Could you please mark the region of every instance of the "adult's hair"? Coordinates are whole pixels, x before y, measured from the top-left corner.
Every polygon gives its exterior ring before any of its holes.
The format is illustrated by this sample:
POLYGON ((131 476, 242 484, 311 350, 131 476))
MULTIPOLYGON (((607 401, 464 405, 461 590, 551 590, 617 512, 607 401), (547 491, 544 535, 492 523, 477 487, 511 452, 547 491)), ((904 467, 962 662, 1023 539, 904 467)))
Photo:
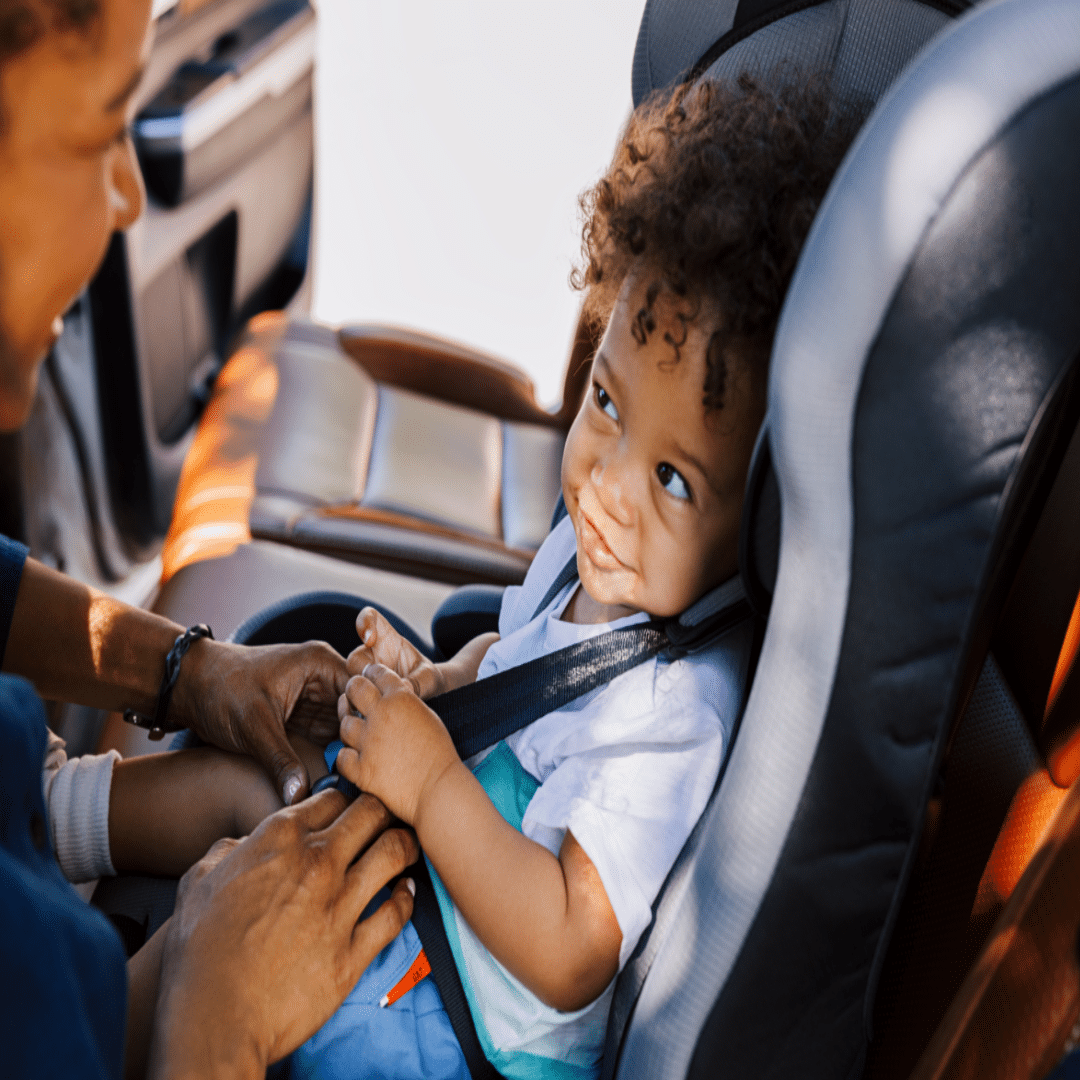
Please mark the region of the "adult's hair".
POLYGON ((100 14, 101 0, 0 0, 0 65, 29 48, 50 31, 71 31, 88 32, 100 14))
POLYGON ((700 314, 716 326, 708 341, 703 402, 708 410, 721 408, 729 358, 748 361, 757 375, 764 377, 783 300, 805 237, 829 184, 860 123, 864 109, 837 101, 826 78, 781 71, 762 81, 743 74, 736 82, 700 82, 649 99, 633 112, 606 175, 579 199, 583 216, 582 261, 570 276, 574 287, 587 290, 585 311, 599 325, 606 321, 629 272, 642 272, 648 282, 643 306, 632 319, 634 338, 643 343, 655 328, 654 306, 664 291, 688 300, 679 319, 683 331, 665 334, 677 360, 689 326, 700 314))

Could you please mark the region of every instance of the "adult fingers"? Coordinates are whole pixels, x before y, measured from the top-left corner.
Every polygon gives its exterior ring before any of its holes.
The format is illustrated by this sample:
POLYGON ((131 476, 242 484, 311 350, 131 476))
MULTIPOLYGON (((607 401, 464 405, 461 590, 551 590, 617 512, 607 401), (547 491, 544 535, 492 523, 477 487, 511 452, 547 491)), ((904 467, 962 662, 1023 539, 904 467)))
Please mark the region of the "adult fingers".
POLYGON ((381 833, 354 864, 347 870, 343 904, 343 914, 354 921, 358 919, 373 896, 390 880, 406 871, 419 858, 419 849, 414 833, 402 828, 390 828, 381 833))
MULTIPOLYGON (((348 865, 376 839, 387 827, 391 820, 391 815, 382 802, 370 794, 362 793, 331 823, 325 828, 324 839, 334 859, 348 865)), ((395 873, 401 869, 389 872, 381 881, 379 887, 395 873)))
POLYGON ((307 831, 319 831, 327 828, 340 817, 349 804, 345 796, 335 789, 328 788, 295 806, 274 815, 269 820, 286 815, 307 831))
POLYGON ((241 841, 231 838, 223 838, 215 842, 201 859, 190 867, 182 876, 178 885, 177 904, 181 902, 188 891, 192 888, 218 865, 241 841))
POLYGON ((291 719, 319 720, 332 722, 337 697, 344 690, 348 675, 343 659, 325 643, 311 642, 298 646, 270 646, 266 650, 246 649, 242 653, 262 692, 249 706, 246 702, 237 722, 245 748, 263 766, 287 806, 297 803, 307 793, 309 780, 306 769, 288 740, 284 725, 291 719), (254 707, 261 700, 262 707, 254 707))
POLYGON ((305 767, 289 742, 283 726, 273 716, 250 715, 252 721, 247 726, 245 741, 251 754, 263 767, 280 793, 286 806, 290 806, 302 799, 308 788, 308 775, 305 767))
POLYGON ((389 898, 370 916, 358 922, 354 928, 349 956, 349 963, 352 970, 349 985, 355 984, 377 954, 400 933, 405 924, 411 916, 413 907, 413 895, 405 879, 396 884, 389 898))

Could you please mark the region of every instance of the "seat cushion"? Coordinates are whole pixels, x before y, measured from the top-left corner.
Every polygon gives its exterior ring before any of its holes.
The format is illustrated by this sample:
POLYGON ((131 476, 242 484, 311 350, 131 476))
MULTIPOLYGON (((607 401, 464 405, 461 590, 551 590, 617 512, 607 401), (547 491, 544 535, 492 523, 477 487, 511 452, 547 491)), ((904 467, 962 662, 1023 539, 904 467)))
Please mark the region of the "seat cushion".
POLYGON ((519 582, 546 533, 559 492, 559 475, 564 432, 554 421, 535 423, 493 415, 373 379, 341 346, 334 330, 271 313, 254 319, 240 347, 221 371, 182 473, 163 555, 165 582, 191 563, 228 554, 259 537, 435 580, 505 584, 519 582))

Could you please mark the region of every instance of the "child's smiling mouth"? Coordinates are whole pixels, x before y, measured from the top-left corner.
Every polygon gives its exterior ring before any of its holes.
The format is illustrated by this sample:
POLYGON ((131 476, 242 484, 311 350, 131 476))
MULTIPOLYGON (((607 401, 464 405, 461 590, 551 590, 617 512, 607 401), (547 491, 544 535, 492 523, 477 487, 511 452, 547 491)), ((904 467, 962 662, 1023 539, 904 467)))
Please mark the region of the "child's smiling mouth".
POLYGON ((581 527, 578 539, 588 558, 600 570, 613 570, 626 569, 625 565, 613 552, 598 529, 584 511, 580 511, 581 527))

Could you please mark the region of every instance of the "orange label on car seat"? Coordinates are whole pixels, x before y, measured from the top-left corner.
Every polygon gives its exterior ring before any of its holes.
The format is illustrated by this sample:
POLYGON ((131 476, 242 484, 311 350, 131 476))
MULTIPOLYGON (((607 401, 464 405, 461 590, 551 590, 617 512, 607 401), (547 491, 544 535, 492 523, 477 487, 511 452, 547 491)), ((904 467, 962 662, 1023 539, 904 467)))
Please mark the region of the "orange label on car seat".
POLYGON ((405 975, 379 1002, 380 1007, 386 1007, 397 1001, 430 974, 431 968, 425 953, 422 949, 405 975))

